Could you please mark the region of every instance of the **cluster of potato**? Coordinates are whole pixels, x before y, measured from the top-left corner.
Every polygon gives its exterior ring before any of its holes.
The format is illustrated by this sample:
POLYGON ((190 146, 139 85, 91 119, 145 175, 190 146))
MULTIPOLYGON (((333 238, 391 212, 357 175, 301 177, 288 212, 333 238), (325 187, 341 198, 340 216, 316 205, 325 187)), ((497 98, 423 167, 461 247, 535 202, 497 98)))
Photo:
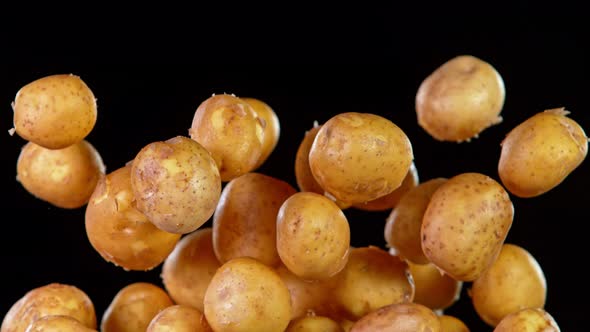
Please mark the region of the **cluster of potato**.
MULTIPOLYGON (((29 141, 18 160, 18 179, 32 194, 58 207, 75 208, 87 204, 85 218, 88 241, 104 259, 127 270, 150 270, 162 264, 162 287, 146 283, 134 283, 120 290, 102 316, 101 332, 138 331, 431 331, 470 331, 461 320, 441 313, 457 301, 464 283, 471 282, 470 295, 474 308, 483 321, 501 331, 560 331, 554 319, 544 309, 547 285, 541 266, 523 247, 505 243, 515 212, 510 196, 533 197, 549 191, 563 181, 586 157, 588 140, 582 128, 560 108, 536 114, 509 132, 504 140, 498 167, 501 184, 486 174, 467 173, 419 182, 412 144, 401 128, 382 116, 366 113, 341 113, 306 132, 297 151, 294 166, 298 189, 277 178, 255 172, 277 145, 281 128, 275 112, 261 100, 216 94, 199 104, 188 137, 180 136, 148 144, 136 154, 131 162, 107 174, 98 153, 84 139, 96 122, 96 102, 89 88, 75 75, 55 75, 35 81, 19 90, 14 103, 15 132, 29 141), (347 217, 343 211, 348 208, 390 212, 383 233, 390 251, 374 246, 353 248, 347 217), (201 227, 212 217, 212 228, 201 227)), ((505 95, 502 78, 491 65, 470 55, 451 59, 422 82, 416 97, 417 122, 436 139, 461 142, 475 138, 486 128, 499 122, 505 95)), ((3 320, 0 332, 43 331, 96 331, 97 323, 93 305, 88 296, 74 286, 52 284, 32 290, 14 304, 3 320)))

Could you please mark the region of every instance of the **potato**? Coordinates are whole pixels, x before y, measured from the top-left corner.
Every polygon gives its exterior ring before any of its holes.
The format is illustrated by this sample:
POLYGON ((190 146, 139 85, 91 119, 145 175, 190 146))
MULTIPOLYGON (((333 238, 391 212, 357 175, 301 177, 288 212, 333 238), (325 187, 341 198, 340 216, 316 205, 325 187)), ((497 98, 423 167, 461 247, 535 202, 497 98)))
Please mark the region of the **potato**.
POLYGON ((105 167, 97 150, 87 141, 82 141, 63 149, 51 150, 30 142, 23 147, 17 161, 17 179, 29 193, 40 199, 60 208, 74 209, 82 206, 87 203, 99 179, 105 172, 105 167))
POLYGON ((247 257, 234 259, 222 265, 212 279, 205 295, 204 312, 207 319, 213 330, 217 332, 232 331, 230 332, 250 331, 267 332, 284 331, 289 323, 291 316, 291 307, 289 290, 274 270, 254 259, 247 257))
POLYGON ((197 229, 211 217, 219 200, 221 189, 221 183, 218 170, 213 159, 207 150, 195 141, 185 137, 178 136, 163 142, 155 142, 147 145, 139 152, 132 163, 131 184, 136 201, 136 208, 147 216, 150 221, 158 228, 167 232, 179 234, 189 233, 197 229))
POLYGON ((439 321, 441 324, 441 332, 471 332, 468 328, 462 321, 455 317, 447 315, 441 315, 443 316, 439 316, 439 321))
POLYGON ((147 332, 213 332, 210 327, 203 314, 198 310, 188 306, 180 305, 174 305, 163 310, 153 318, 147 329, 147 332))
POLYGON ((464 55, 453 58, 438 68, 421 83, 416 96, 416 111, 419 125, 434 138, 441 141, 467 141, 478 136, 484 130, 503 121, 500 115, 505 99, 505 89, 503 79, 495 69, 488 63, 472 56, 464 55))
POLYGON ((250 104, 234 96, 224 95, 213 95, 199 105, 195 113, 189 133, 191 138, 203 145, 212 155, 219 169, 221 180, 225 182, 251 171, 256 167, 262 153, 265 131, 263 124, 250 104))
POLYGON ((543 308, 545 304, 547 289, 545 277, 540 266, 531 254, 521 247, 511 244, 504 244, 496 261, 479 278, 474 281, 470 293, 474 307, 481 319, 491 326, 495 326, 507 315, 525 308, 543 308))
POLYGON ((342 319, 344 320, 340 320, 339 323, 342 328, 344 332, 350 332, 352 328, 353 327, 355 322, 353 321, 348 320, 346 319, 342 319))
POLYGON ((234 258, 241 257, 252 257, 269 266, 276 266, 281 261, 277 251, 276 237, 277 239, 276 226, 277 215, 282 204, 287 198, 296 193, 295 189, 287 183, 272 177, 257 173, 248 173, 232 180, 224 188, 213 218, 213 245, 215 253, 220 262, 224 263, 234 258))
POLYGON ((173 305, 172 301, 163 289, 150 283, 138 282, 129 285, 120 290, 115 296, 105 311, 101 323, 101 332, 145 332, 152 319, 162 310, 173 305))
POLYGON ((166 289, 172 299, 175 303, 190 306, 195 308, 202 312, 204 311, 204 297, 208 286, 214 274, 221 265, 214 253, 212 242, 212 228, 202 228, 182 238, 171 253, 166 259, 163 266, 161 276, 166 289))
POLYGON ((82 291, 74 286, 55 283, 36 288, 28 292, 11 307, 4 318, 0 328, 0 332, 24 332, 28 326, 38 319, 46 316, 61 315, 71 317, 90 329, 96 329, 96 318, 94 306, 89 297, 82 291))
POLYGON ((344 214, 336 204, 324 196, 310 192, 301 192, 291 196, 282 204, 277 217, 277 250, 283 264, 296 275, 307 280, 319 280, 331 277, 343 269, 348 259, 350 243, 350 230, 348 222, 344 214))
POLYGON ((309 163, 309 154, 313 143, 321 127, 316 121, 314 127, 307 131, 297 150, 295 162, 295 174, 298 187, 302 192, 314 192, 318 194, 323 194, 324 190, 313 176, 309 163))
POLYGON ((386 195, 399 187, 407 174, 413 159, 412 147, 408 138, 400 128, 390 121, 380 116, 367 113, 357 113, 351 112, 336 115, 326 122, 319 131, 312 145, 309 156, 310 167, 314 177, 323 189, 342 202, 354 204, 364 203, 386 195))
POLYGON ((542 309, 538 308, 528 308, 511 314, 503 318, 494 330, 494 332, 511 332, 515 331, 522 332, 560 332, 560 329, 553 317, 549 313, 542 309))
POLYGON ((71 75, 54 75, 41 78, 22 87, 17 93, 13 103, 14 119, 14 127, 17 134, 26 140, 48 149, 62 149, 82 141, 93 130, 97 117, 97 108, 95 96, 90 89, 80 77, 71 75))
POLYGON ((353 325, 351 332, 442 332, 441 325, 437 316, 428 308, 419 304, 413 303, 402 303, 400 304, 394 304, 382 307, 368 314, 363 317, 353 325))
POLYGON ((424 215, 421 232, 422 238, 422 248, 427 258, 441 270, 457 280, 464 281, 472 281, 478 278, 496 259, 511 226, 514 214, 514 208, 508 194, 501 185, 491 178, 485 175, 477 173, 465 173, 455 176, 438 188, 432 197, 424 215))
POLYGON ((369 247, 351 249, 348 262, 343 270, 335 276, 335 287, 333 294, 335 300, 353 320, 357 319, 376 309, 390 304, 406 302, 412 302, 414 295, 414 287, 412 279, 408 272, 408 265, 398 258, 379 248, 371 246, 369 247))
POLYGON ((275 112, 269 105, 262 101, 254 98, 240 98, 249 104, 257 115, 258 119, 263 120, 264 124, 264 135, 261 148, 261 154, 254 168, 255 169, 261 166, 266 161, 277 145, 280 135, 280 122, 275 112))
POLYGON ((410 272, 414 281, 415 291, 414 302, 428 307, 433 310, 442 309, 446 309, 459 300, 460 293, 462 288, 462 282, 456 280, 445 274, 441 274, 436 266, 430 263, 423 265, 408 263, 410 272))
POLYGON ((514 195, 525 198, 537 196, 549 191, 564 181, 567 176, 579 166, 586 157, 588 150, 588 139, 582 127, 575 121, 567 117, 568 112, 561 108, 539 112, 511 130, 503 141, 498 167, 499 175, 504 186, 514 195))
POLYGON ((51 316, 45 316, 38 319, 31 323, 26 330, 26 332, 98 332, 94 329, 88 328, 72 317, 60 315, 53 315, 51 316))
POLYGON ((425 182, 410 190, 403 195, 395 209, 391 212, 386 221, 384 233, 385 239, 389 247, 394 249, 398 255, 404 259, 416 264, 427 264, 429 261, 422 250, 421 243, 421 229, 423 217, 431 198, 434 193, 448 179, 440 178, 436 178, 425 182))
POLYGON ((127 165, 101 178, 86 208, 85 219, 86 234, 92 246, 104 259, 128 270, 149 270, 161 264, 172 251, 180 238, 180 234, 174 234, 162 231, 152 224, 147 217, 136 209, 130 180, 131 166, 127 165))
POLYGON ((401 185, 391 193, 371 201, 354 205, 355 208, 366 211, 381 211, 390 210, 396 207, 402 196, 411 189, 417 186, 419 182, 418 172, 413 161, 409 170, 401 185))
POLYGON ((309 316, 307 317, 302 317, 298 319, 291 322, 285 332, 345 332, 342 328, 338 323, 331 319, 327 317, 317 316, 309 316))

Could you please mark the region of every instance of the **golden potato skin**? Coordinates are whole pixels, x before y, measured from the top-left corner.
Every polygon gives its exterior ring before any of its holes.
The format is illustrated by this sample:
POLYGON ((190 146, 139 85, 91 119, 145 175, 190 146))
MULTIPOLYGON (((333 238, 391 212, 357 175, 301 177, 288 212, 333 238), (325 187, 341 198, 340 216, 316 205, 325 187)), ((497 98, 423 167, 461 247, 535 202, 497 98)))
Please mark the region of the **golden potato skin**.
POLYGON ((296 275, 306 280, 319 280, 331 277, 343 269, 348 259, 350 243, 350 230, 348 222, 343 212, 333 201, 321 195, 310 192, 300 192, 291 196, 282 204, 277 217, 277 250, 283 264, 296 275))
POLYGON ((81 290, 73 286, 63 284, 53 283, 40 287, 36 288, 28 292, 11 307, 5 317, 0 328, 0 332, 24 332, 31 323, 38 319, 46 316, 59 315, 68 316, 75 319, 85 326, 92 329, 96 329, 96 318, 94 306, 89 297, 81 290))
POLYGON ((469 328, 465 325, 462 321, 455 317, 447 315, 443 315, 438 317, 441 324, 441 332, 470 332, 469 328))
POLYGON ((381 211, 390 210, 396 207, 402 196, 406 193, 411 189, 417 186, 419 182, 419 178, 417 170, 413 161, 409 170, 401 185, 391 193, 371 201, 354 205, 355 208, 366 211, 381 211))
POLYGON ((162 231, 152 224, 147 217, 135 208, 134 197, 131 185, 131 166, 127 165, 115 171, 100 179, 94 191, 86 208, 85 219, 86 234, 93 248, 106 260, 127 270, 134 270, 143 271, 152 269, 162 263, 172 251, 180 238, 180 234, 174 234, 162 231))
POLYGON ((179 305, 174 305, 163 310, 155 316, 149 325, 146 332, 213 332, 203 314, 196 309, 189 306, 179 305))
POLYGON ((439 187, 433 195, 424 215, 421 232, 422 238, 422 248, 427 258, 441 270, 448 274, 454 279, 462 281, 472 281, 478 278, 484 270, 488 268, 498 256, 512 223, 514 212, 514 208, 508 194, 501 185, 491 178, 485 175, 477 173, 464 173, 455 176, 439 187))
POLYGON ((264 135, 261 148, 262 149, 261 154, 254 168, 255 169, 261 166, 268 158, 275 148, 278 143, 280 135, 280 122, 275 112, 269 105, 262 101, 254 98, 246 98, 242 97, 241 99, 249 104, 260 119, 264 121, 264 135))
POLYGON ((501 322, 495 327, 494 332, 511 332, 515 331, 522 332, 560 332, 561 330, 552 316, 544 310, 539 308, 528 308, 511 314, 503 318, 501 322))
POLYGON ((313 176, 309 162, 309 154, 315 138, 321 127, 321 126, 314 122, 314 127, 307 131, 306 132, 297 150, 295 162, 295 175, 298 188, 303 192, 314 192, 318 194, 323 194, 324 190, 313 176))
POLYGON ((413 303, 396 304, 388 305, 371 312, 363 317, 353 325, 351 332, 442 332, 441 325, 437 316, 428 308, 419 304, 413 303))
POLYGON ((189 131, 190 137, 205 147, 212 155, 218 167, 221 179, 225 182, 251 171, 256 167, 262 153, 265 131, 260 120, 250 104, 234 96, 225 95, 215 95, 202 102, 195 112, 192 125, 189 131))
POLYGON ((310 167, 314 177, 323 189, 342 202, 354 204, 364 203, 386 195, 399 187, 406 176, 413 160, 413 153, 411 144, 408 138, 400 128, 390 121, 380 116, 367 113, 357 113, 351 112, 338 114, 326 122, 319 131, 313 143, 309 156, 310 167))
POLYGON ((474 307, 481 319, 491 326, 495 326, 507 315, 525 308, 543 308, 546 300, 547 286, 545 277, 539 264, 529 252, 518 246, 511 244, 504 244, 497 259, 479 278, 474 281, 470 293, 474 307))
POLYGON ((26 332, 97 332, 97 330, 89 328, 85 326, 75 319, 71 317, 67 316, 59 315, 54 315, 50 316, 45 316, 38 319, 31 323, 26 330, 26 332))
POLYGON ((567 176, 579 166, 586 157, 588 150, 588 139, 582 127, 575 121, 567 117, 568 112, 561 108, 544 111, 534 115, 511 130, 503 141, 498 167, 499 175, 504 186, 514 195, 525 198, 538 196, 552 189, 564 181, 567 176))
POLYGON ((163 142, 155 142, 147 145, 139 152, 132 163, 131 182, 133 193, 136 199, 136 208, 147 216, 150 221, 158 228, 169 233, 184 234, 194 231, 207 221, 212 215, 219 200, 221 189, 221 182, 218 170, 213 159, 207 150, 194 140, 182 136, 178 136, 163 142))
POLYGON ((342 328, 338 323, 331 319, 327 317, 317 316, 308 316, 306 317, 302 317, 298 319, 291 322, 285 332, 345 332, 342 328))
POLYGON ((71 75, 54 75, 41 78, 22 87, 17 93, 13 105, 15 129, 18 135, 27 140, 48 149, 62 149, 79 142, 85 138, 93 129, 97 118, 97 108, 95 96, 90 89, 80 77, 71 75))
POLYGON ((138 282, 129 285, 121 289, 115 296, 103 315, 101 323, 101 332, 144 332, 147 328, 154 317, 162 310, 173 305, 172 301, 163 289, 150 283, 138 282))
POLYGON ((273 269, 252 258, 244 257, 234 259, 222 265, 214 276, 205 295, 205 315, 212 329, 217 332, 224 332, 229 331, 233 332, 250 331, 267 332, 284 331, 288 325, 291 317, 291 307, 289 290, 281 279, 273 269))
POLYGON ((297 192, 292 186, 281 180, 258 173, 248 173, 232 180, 224 188, 213 218, 213 244, 214 250, 220 262, 224 263, 234 258, 247 256, 254 258, 267 265, 272 266, 279 264, 280 260, 277 250, 276 237, 276 225, 277 215, 281 206, 285 200, 297 192))
POLYGON ((419 125, 434 138, 441 141, 452 141, 456 142, 467 141, 475 137, 487 128, 502 121, 500 114, 505 100, 505 89, 503 81, 498 72, 488 63, 472 56, 464 55, 453 58, 438 68, 421 83, 416 96, 416 111, 419 125))
POLYGON ((433 310, 445 309, 449 307, 454 303, 459 300, 460 293, 462 288, 462 282, 456 280, 445 274, 441 274, 437 267, 431 263, 423 265, 408 263, 410 272, 414 281, 415 291, 414 302, 428 307, 433 310))
POLYGON ((204 311, 204 298, 207 288, 217 269, 221 266, 214 252, 212 242, 212 228, 202 228, 182 238, 171 253, 166 259, 163 266, 161 275, 165 288, 175 303, 190 306, 195 308, 202 312, 204 311))
POLYGON ((22 149, 17 162, 17 179, 29 193, 40 199, 60 208, 73 209, 78 208, 87 203, 99 179, 105 172, 105 167, 97 150, 87 141, 83 140, 63 149, 55 150, 47 149, 31 142, 27 143, 22 149))
POLYGON ((411 189, 402 197, 394 210, 392 210, 386 221, 384 232, 385 239, 389 247, 394 249, 400 257, 413 263, 418 264, 426 264, 430 262, 423 252, 421 245, 421 227, 424 214, 432 196, 437 189, 448 180, 440 177, 425 182, 411 189))

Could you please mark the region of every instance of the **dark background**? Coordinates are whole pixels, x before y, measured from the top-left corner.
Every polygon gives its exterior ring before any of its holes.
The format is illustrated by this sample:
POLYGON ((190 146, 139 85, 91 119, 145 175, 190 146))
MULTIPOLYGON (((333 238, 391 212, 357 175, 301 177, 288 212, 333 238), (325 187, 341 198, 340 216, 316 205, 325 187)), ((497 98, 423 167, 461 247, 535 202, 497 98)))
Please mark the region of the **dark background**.
MULTIPOLYGON (((376 113, 389 118, 406 132, 412 143, 420 180, 452 176, 464 172, 481 172, 496 179, 501 140, 516 124, 545 109, 563 106, 572 112, 571 116, 585 128, 590 128, 586 24, 571 7, 533 7, 522 1, 494 12, 490 5, 429 8, 373 8, 368 11, 355 8, 322 11, 285 7, 272 14, 243 17, 238 8, 231 16, 224 10, 201 12, 188 20, 166 15, 143 18, 143 25, 127 24, 124 14, 99 21, 105 31, 86 30, 97 22, 74 18, 50 20, 34 34, 15 34, 20 29, 12 25, 0 68, 0 130, 7 130, 0 137, 2 203, 0 317, 28 290, 53 282, 73 284, 88 293, 95 305, 99 320, 117 290, 135 281, 159 282, 160 267, 148 272, 126 272, 103 260, 88 243, 84 227, 84 209, 60 210, 30 196, 15 179, 16 162, 23 140, 6 132, 12 125, 11 101, 20 87, 40 77, 60 73, 79 74, 98 98, 98 121, 88 139, 101 154, 109 172, 119 168, 149 142, 187 134, 196 107, 213 93, 231 93, 258 98, 272 106, 281 120, 280 144, 260 171, 295 184, 293 165, 298 144, 315 119, 321 123, 338 113, 351 111, 376 113), (462 144, 436 142, 417 125, 413 101, 420 82, 442 63, 459 54, 470 54, 492 63, 505 80, 506 94, 502 123, 483 132, 478 139, 462 144), (215 23, 202 23, 204 16, 213 16, 215 23)), ((586 191, 590 186, 589 165, 587 160, 556 188, 538 198, 514 199, 515 219, 507 241, 524 247, 539 261, 548 281, 547 309, 565 331, 581 331, 587 313, 582 301, 587 294, 580 271, 585 264, 587 234, 581 229, 590 218, 586 191)), ((347 209, 354 246, 375 245, 384 247, 383 226, 388 213, 367 213, 347 209)), ((492 331, 476 316, 466 293, 467 283, 460 301, 445 312, 462 318, 473 331, 492 331)))

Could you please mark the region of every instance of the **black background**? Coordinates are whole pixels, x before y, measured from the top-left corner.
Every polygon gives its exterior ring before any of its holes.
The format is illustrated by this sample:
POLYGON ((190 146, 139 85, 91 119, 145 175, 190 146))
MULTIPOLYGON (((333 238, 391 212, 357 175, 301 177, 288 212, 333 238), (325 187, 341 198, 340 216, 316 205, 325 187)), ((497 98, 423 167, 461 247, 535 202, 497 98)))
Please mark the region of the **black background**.
MULTIPOLYGON (((281 138, 275 151, 259 171, 295 184, 293 166, 296 149, 305 132, 315 121, 324 122, 337 113, 350 111, 375 113, 389 118, 406 132, 412 143, 420 180, 452 176, 464 172, 481 172, 496 179, 501 140, 516 124, 545 109, 563 106, 572 112, 571 116, 585 128, 590 128, 588 93, 589 57, 584 23, 569 6, 533 8, 525 2, 516 2, 495 12, 491 5, 430 8, 373 8, 368 11, 350 7, 342 11, 284 7, 269 15, 262 11, 251 17, 236 9, 230 15, 225 8, 179 18, 163 14, 142 19, 142 25, 128 24, 124 15, 87 22, 83 18, 51 19, 34 34, 15 34, 19 28, 12 26, 4 49, 0 75, 0 129, 7 130, 0 137, 2 198, 0 317, 29 289, 55 282, 74 284, 89 294, 95 305, 99 319, 118 289, 134 281, 159 282, 160 267, 148 272, 126 272, 103 260, 90 246, 84 231, 84 209, 60 210, 30 196, 15 179, 17 158, 24 141, 6 132, 13 125, 10 103, 21 86, 46 75, 62 73, 79 74, 98 98, 99 112, 97 124, 88 139, 101 154, 109 172, 119 168, 149 142, 187 134, 196 107, 213 93, 228 93, 259 98, 273 107, 281 122, 281 138), (483 132, 477 140, 462 144, 436 142, 417 125, 413 101, 420 82, 442 63, 459 54, 472 54, 492 63, 505 80, 506 94, 502 123, 483 132), (97 32, 86 28, 98 24, 104 29, 97 32), (202 18, 209 16, 214 22, 203 23, 202 18)), ((547 310, 556 318, 563 331, 582 331, 586 310, 579 302, 587 295, 580 270, 586 265, 587 235, 582 229, 590 217, 586 191, 590 186, 589 165, 587 160, 556 188, 538 198, 514 199, 515 219, 507 241, 525 247, 539 262, 548 280, 547 310)), ((347 209, 354 246, 375 245, 384 247, 383 226, 387 213, 367 213, 347 209)), ((467 283, 460 301, 445 312, 462 318, 473 331, 492 331, 476 316, 466 293, 467 283)))

